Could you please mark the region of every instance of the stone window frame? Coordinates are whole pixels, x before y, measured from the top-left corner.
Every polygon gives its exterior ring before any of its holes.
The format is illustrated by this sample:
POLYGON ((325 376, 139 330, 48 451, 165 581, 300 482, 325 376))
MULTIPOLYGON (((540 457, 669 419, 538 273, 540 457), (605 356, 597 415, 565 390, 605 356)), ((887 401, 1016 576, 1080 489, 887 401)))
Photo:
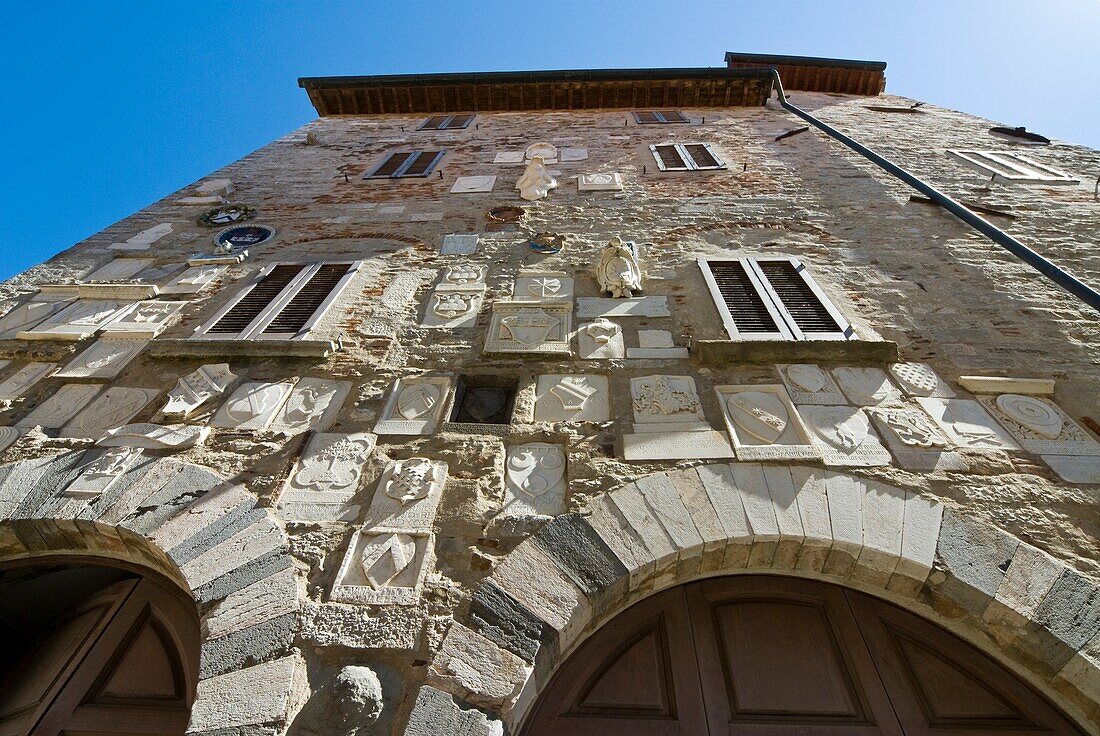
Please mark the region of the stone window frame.
POLYGON ((432 115, 427 118, 417 127, 416 131, 435 131, 458 130, 466 129, 476 118, 476 113, 457 113, 449 115, 432 115), (433 120, 439 120, 440 122, 434 126, 431 125, 433 120), (457 118, 460 124, 455 124, 457 118))
POLYGON ((416 173, 407 173, 421 155, 433 152, 426 149, 416 149, 414 150, 402 150, 389 153, 362 178, 367 179, 425 178, 433 172, 446 153, 445 149, 435 150, 433 158, 423 170, 416 173), (396 156, 405 156, 405 161, 390 174, 378 174, 396 156))
POLYGON ((854 328, 816 282, 805 265, 798 258, 783 256, 719 257, 698 256, 696 260, 730 339, 737 341, 764 341, 849 340, 855 337, 854 328), (836 331, 805 331, 798 326, 790 310, 758 264, 763 261, 777 261, 790 263, 821 306, 841 329, 836 331), (777 329, 769 332, 742 332, 738 327, 711 268, 710 263, 737 262, 741 264, 750 283, 762 302, 777 329))
POLYGON ((680 110, 650 110, 632 111, 632 115, 636 124, 640 125, 667 124, 689 124, 691 119, 680 110), (674 113, 682 119, 669 119, 665 113, 674 113), (654 119, 643 119, 644 115, 652 115, 654 119))
POLYGON ((660 171, 676 172, 681 171, 703 171, 724 170, 728 167, 723 159, 717 152, 712 144, 703 142, 676 142, 671 141, 663 143, 649 145, 650 152, 660 171), (687 146, 703 146, 717 164, 713 166, 699 165, 687 150, 687 146), (673 146, 683 162, 687 166, 675 166, 663 159, 657 149, 668 146, 673 146))
POLYGON ((258 272, 225 304, 209 319, 196 329, 192 339, 235 341, 246 340, 303 340, 327 312, 362 266, 363 260, 349 261, 320 261, 304 263, 285 262, 281 261, 268 264, 258 272), (263 333, 266 329, 325 265, 346 265, 350 266, 299 330, 295 333, 263 333), (285 265, 303 265, 303 269, 277 294, 267 303, 245 328, 235 333, 210 333, 211 329, 239 303, 277 267, 285 265))
POLYGON ((995 182, 1011 184, 1016 183, 1054 185, 1078 185, 1080 180, 1066 173, 1014 152, 1001 151, 947 149, 947 155, 969 167, 978 170, 995 182))

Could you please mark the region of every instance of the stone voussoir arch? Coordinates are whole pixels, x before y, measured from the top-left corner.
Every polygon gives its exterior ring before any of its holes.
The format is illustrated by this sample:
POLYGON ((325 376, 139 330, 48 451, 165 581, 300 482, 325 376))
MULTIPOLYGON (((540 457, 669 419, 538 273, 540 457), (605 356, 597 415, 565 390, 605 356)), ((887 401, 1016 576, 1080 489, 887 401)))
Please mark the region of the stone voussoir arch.
POLYGON ((187 733, 270 732, 286 721, 291 689, 301 658, 290 648, 298 626, 298 587, 285 533, 268 509, 259 507, 253 494, 204 467, 162 457, 143 456, 102 493, 91 499, 66 496, 64 490, 104 449, 96 448, 0 465, 0 566, 29 564, 36 560, 62 561, 67 557, 121 567, 167 579, 190 593, 201 615, 201 648, 198 688, 187 733))
POLYGON ((467 613, 449 629, 430 666, 428 680, 417 696, 405 734, 431 733, 429 724, 441 720, 470 729, 470 733, 514 733, 560 663, 602 624, 633 603, 669 587, 710 576, 750 573, 800 576, 841 584, 878 596, 940 624, 979 647, 1048 696, 1079 721, 1100 732, 1100 591, 1096 582, 1005 531, 913 492, 843 473, 808 467, 729 463, 647 475, 594 499, 584 513, 559 516, 508 554, 474 593, 467 613))

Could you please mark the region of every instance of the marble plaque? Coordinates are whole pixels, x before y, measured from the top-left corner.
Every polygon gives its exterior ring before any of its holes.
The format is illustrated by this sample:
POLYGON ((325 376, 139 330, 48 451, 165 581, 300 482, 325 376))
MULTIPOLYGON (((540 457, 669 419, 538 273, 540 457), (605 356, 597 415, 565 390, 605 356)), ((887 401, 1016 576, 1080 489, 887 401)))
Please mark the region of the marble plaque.
POLYGON ((247 382, 238 387, 216 413, 211 421, 211 426, 241 430, 262 430, 266 428, 286 399, 295 383, 289 379, 275 383, 257 382, 247 382))
POLYGON ((119 311, 117 315, 102 327, 104 334, 137 338, 151 338, 157 336, 175 320, 187 302, 149 301, 141 301, 119 311))
POLYGON ((0 339, 15 339, 19 333, 29 330, 71 304, 71 300, 61 300, 59 301, 28 301, 16 306, 0 317, 0 339))
POLYGON ((460 264, 445 268, 436 287, 436 291, 448 291, 452 290, 465 291, 481 291, 485 289, 485 279, 487 275, 487 266, 479 265, 460 264))
POLYGON ((39 426, 50 429, 59 429, 90 402, 103 389, 103 385, 81 384, 66 384, 61 387, 28 415, 14 424, 19 427, 32 427, 39 426))
POLYGON ((734 452, 725 433, 710 429, 693 431, 681 431, 643 432, 623 434, 624 459, 630 461, 700 459, 734 459, 734 452))
POLYGON ((587 148, 561 148, 559 151, 559 159, 561 163, 577 162, 587 160, 589 156, 587 148))
POLYGON ((163 237, 171 233, 173 229, 173 223, 160 223, 152 227, 148 228, 120 243, 114 243, 109 246, 111 249, 123 251, 141 251, 148 250, 151 245, 163 237))
POLYGON ((449 234, 444 236, 442 245, 440 251, 441 255, 470 255, 477 252, 479 238, 479 234, 449 234))
POLYGON ((138 355, 147 344, 147 340, 113 339, 99 339, 54 375, 63 378, 116 378, 130 361, 138 355))
POLYGON ((350 382, 308 377, 303 377, 297 381, 286 400, 278 410, 268 429, 289 435, 296 434, 309 430, 326 431, 333 423, 352 387, 350 382))
POLYGON ((954 397, 955 393, 942 380, 928 364, 922 363, 896 363, 889 366, 890 373, 894 379, 908 395, 916 397, 926 397, 947 398, 954 397))
POLYGON ((498 164, 523 164, 525 161, 525 156, 523 151, 508 151, 504 152, 496 152, 493 163, 498 164))
POLYGON ((94 499, 109 489, 120 478, 135 465, 144 452, 139 448, 121 447, 106 450, 81 469, 80 473, 65 489, 62 495, 82 499, 94 499))
POLYGON ((966 399, 943 399, 919 397, 915 399, 955 446, 971 450, 1018 450, 1019 446, 994 420, 977 401, 966 399))
POLYGON ((593 375, 540 375, 537 381, 534 411, 534 422, 605 422, 610 420, 609 382, 607 376, 593 375))
POLYGON ((675 347, 673 336, 671 332, 666 330, 638 330, 639 347, 644 348, 668 348, 675 347))
POLYGON ((581 359, 620 359, 625 357, 624 337, 621 326, 602 317, 594 321, 580 325, 578 329, 578 354, 581 359))
POLYGON ((732 440, 735 453, 739 460, 765 460, 820 459, 821 452, 791 401, 784 387, 780 385, 768 384, 764 385, 732 385, 714 386, 732 440))
POLYGON ((352 434, 314 433, 286 482, 278 504, 281 517, 291 521, 354 521, 359 517, 360 506, 350 502, 360 489, 376 439, 373 435, 364 433, 352 434))
POLYGON ((689 376, 653 375, 631 379, 632 407, 636 431, 651 431, 644 425, 655 425, 653 431, 663 431, 671 426, 688 429, 695 427, 710 429, 706 422, 694 379, 689 376))
POLYGON ((837 383, 827 371, 815 364, 780 364, 777 368, 781 378, 793 402, 797 404, 824 405, 842 405, 847 403, 837 383))
POLYGON ((549 142, 537 142, 528 146, 524 153, 525 159, 529 161, 533 160, 536 156, 542 158, 544 164, 558 163, 559 149, 549 142))
POLYGON ((1100 455, 1100 444, 1053 402, 1044 398, 1019 394, 1002 394, 998 396, 981 396, 977 399, 1019 443, 1025 450, 1042 455, 1090 456, 1100 455))
POLYGON ((79 340, 93 335, 128 305, 119 302, 106 300, 79 300, 62 309, 32 328, 17 333, 17 337, 24 339, 46 339, 79 340))
POLYGON ((967 462, 957 453, 948 451, 949 439, 924 412, 916 409, 872 408, 867 410, 887 445, 901 467, 912 470, 968 470, 967 462))
POLYGON ((886 405, 900 405, 903 400, 902 394, 892 383, 885 372, 880 369, 871 367, 840 367, 833 370, 833 374, 843 392, 852 404, 864 407, 886 405))
POLYGON ((112 386, 93 400, 65 425, 61 432, 63 437, 82 437, 98 439, 108 431, 126 424, 160 393, 157 389, 112 386))
POLYGON ((56 367, 56 363, 33 362, 25 365, 0 384, 0 401, 9 401, 17 399, 22 396, 39 381, 46 377, 56 367))
POLYGON ((623 187, 622 176, 618 173, 592 173, 590 174, 581 174, 577 177, 578 187, 578 191, 582 192, 591 191, 622 191, 623 187))
POLYGON ((686 359, 690 356, 687 348, 675 346, 672 333, 665 330, 639 330, 639 347, 627 349, 626 357, 633 359, 686 359))
POLYGON ((669 317, 670 313, 666 296, 647 296, 643 297, 620 298, 582 297, 577 299, 577 317, 585 319, 601 317, 669 317))
POLYGON ((474 326, 483 301, 483 291, 441 291, 437 290, 430 293, 421 326, 425 327, 454 329, 454 328, 474 326))
POLYGON ((96 444, 103 447, 131 447, 158 450, 178 451, 191 448, 203 444, 212 431, 207 427, 177 424, 173 425, 162 425, 151 423, 133 423, 108 430, 96 444))
POLYGON ((374 493, 366 518, 365 526, 374 529, 409 529, 421 531, 430 531, 441 499, 448 472, 447 464, 424 458, 410 458, 392 462, 383 474, 374 493))
POLYGON ((571 304, 567 302, 543 302, 539 303, 498 301, 493 304, 491 321, 485 344, 485 352, 501 352, 567 354, 571 353, 571 304))
POLYGON ((22 436, 23 430, 13 427, 0 427, 0 453, 4 452, 10 447, 22 436))
POLYGON ((826 465, 844 467, 870 467, 890 465, 891 455, 882 444, 871 427, 869 419, 861 409, 848 406, 816 405, 803 405, 796 408, 811 432, 811 439, 818 448, 826 465))
POLYGON ((143 258, 117 258, 88 274, 81 280, 90 282, 101 281, 120 281, 130 279, 137 274, 154 263, 153 259, 143 258))
POLYGON ((560 445, 544 443, 529 443, 508 448, 505 470, 505 501, 500 513, 505 516, 522 518, 527 517, 555 517, 564 512, 564 501, 567 488, 567 463, 565 451, 560 445))
POLYGON ((458 176, 450 190, 451 193, 486 193, 491 192, 496 182, 497 177, 494 175, 483 175, 479 176, 458 176))
POLYGON ((185 418, 212 398, 222 395, 238 378, 230 369, 228 363, 203 365, 191 373, 179 379, 176 386, 168 392, 168 401, 160 411, 165 415, 185 418))
POLYGON ((212 283, 226 271, 227 265, 210 264, 199 266, 191 266, 166 285, 158 288, 161 294, 192 294, 197 293, 212 283))
POLYGON ((991 376, 960 376, 957 381, 963 388, 975 394, 997 394, 1006 393, 1048 395, 1053 395, 1055 388, 1055 380, 1046 378, 1034 378, 991 376))
POLYGON ((434 537, 431 533, 417 530, 377 530, 359 529, 353 533, 348 550, 338 571, 330 597, 334 601, 372 605, 415 605, 419 600, 424 581, 433 559, 434 537))
POLYGON ((1056 474, 1064 480, 1074 483, 1091 484, 1100 484, 1100 455, 1081 456, 1061 455, 1041 455, 1042 459, 1052 468, 1056 474))
POLYGON ((537 301, 556 300, 573 300, 574 280, 562 271, 538 271, 536 272, 521 272, 514 282, 513 295, 513 300, 533 300, 537 301))
POLYGON ((398 379, 393 386, 386 404, 374 429, 377 434, 402 435, 418 435, 434 433, 441 422, 453 389, 453 380, 448 377, 420 377, 418 378, 398 379))

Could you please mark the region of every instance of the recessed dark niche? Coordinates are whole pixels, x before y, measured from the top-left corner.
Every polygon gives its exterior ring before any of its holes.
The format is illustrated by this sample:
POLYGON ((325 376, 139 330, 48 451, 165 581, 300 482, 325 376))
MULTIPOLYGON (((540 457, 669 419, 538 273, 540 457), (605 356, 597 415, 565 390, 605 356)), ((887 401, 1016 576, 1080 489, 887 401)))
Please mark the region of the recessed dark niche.
POLYGON ((454 406, 451 417, 451 422, 473 424, 500 424, 505 425, 510 423, 516 389, 516 379, 489 375, 461 376, 457 385, 454 406))

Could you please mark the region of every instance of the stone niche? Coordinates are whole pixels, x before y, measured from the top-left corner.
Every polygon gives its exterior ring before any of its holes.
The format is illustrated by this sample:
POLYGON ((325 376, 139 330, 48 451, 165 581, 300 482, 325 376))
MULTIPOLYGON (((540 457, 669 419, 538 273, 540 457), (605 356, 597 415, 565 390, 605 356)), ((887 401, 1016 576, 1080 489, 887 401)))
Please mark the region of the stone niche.
POLYGON ((450 376, 403 378, 395 381, 386 404, 374 429, 377 434, 406 435, 424 435, 434 433, 442 421, 451 396, 454 382, 450 376))
POLYGON ((511 421, 517 386, 516 379, 502 376, 488 375, 467 375, 461 377, 457 383, 453 407, 449 420, 451 424, 490 425, 508 425, 511 421))
POLYGON ((485 344, 485 352, 497 352, 571 354, 571 324, 572 304, 568 302, 541 301, 537 302, 513 301, 498 301, 493 306, 492 318, 485 344))

